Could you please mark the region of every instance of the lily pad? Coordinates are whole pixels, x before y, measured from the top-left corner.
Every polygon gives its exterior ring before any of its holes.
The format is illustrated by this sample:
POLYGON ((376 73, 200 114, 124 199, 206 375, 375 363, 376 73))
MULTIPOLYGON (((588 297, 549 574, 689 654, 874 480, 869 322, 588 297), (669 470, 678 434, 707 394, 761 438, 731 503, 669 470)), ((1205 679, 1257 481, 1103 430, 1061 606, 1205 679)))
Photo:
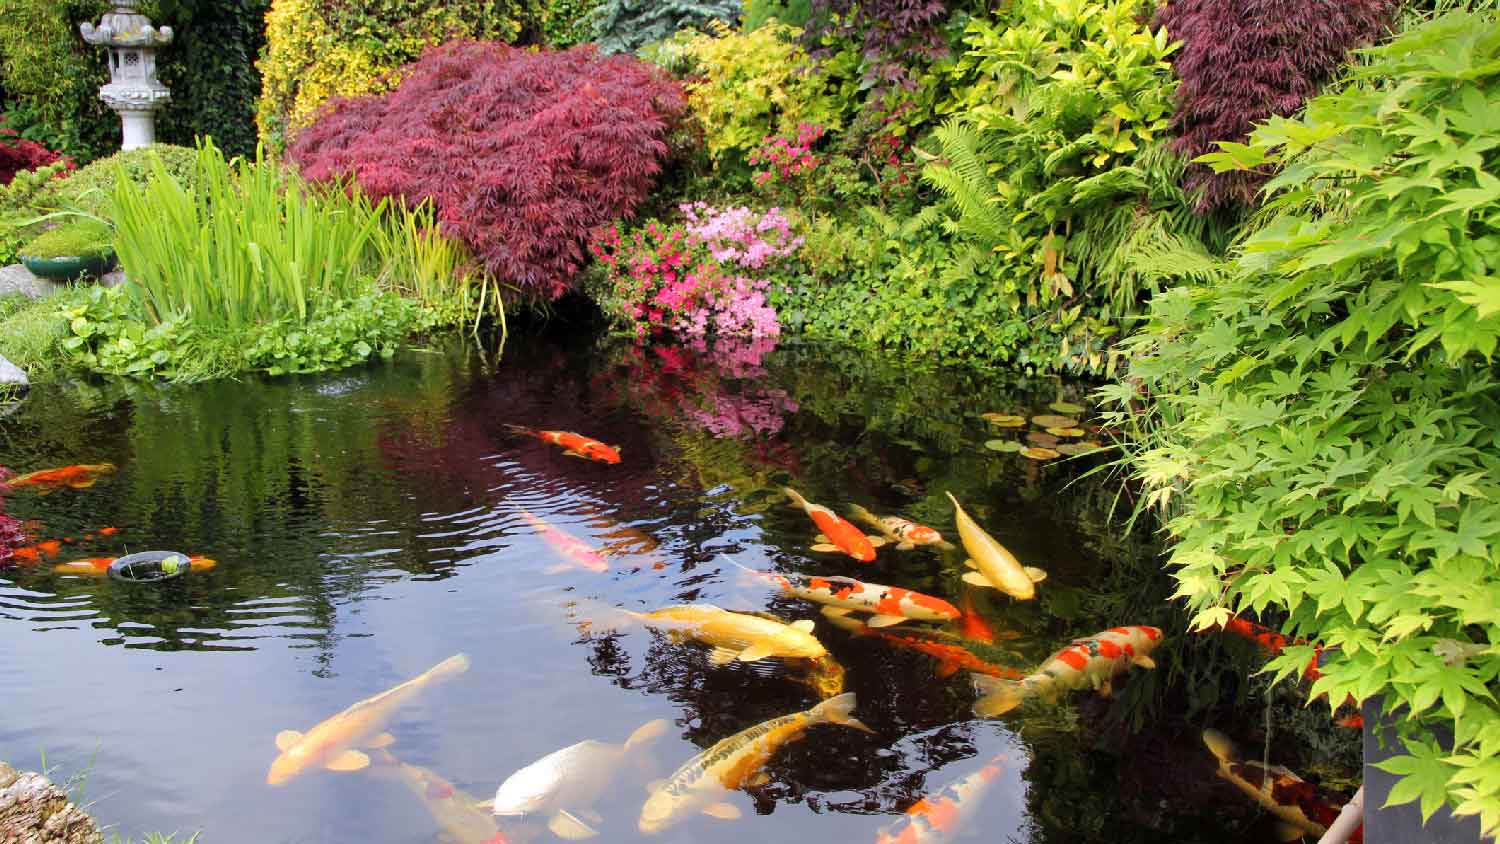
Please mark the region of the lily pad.
POLYGON ((1054 427, 1046 429, 1048 433, 1057 437, 1070 438, 1082 437, 1086 433, 1083 428, 1071 427, 1054 427))
POLYGON ((1058 438, 1052 434, 1033 431, 1026 434, 1026 440, 1034 445, 1050 448, 1058 444, 1058 438))
POLYGON ((1041 461, 1054 459, 1062 455, 1059 452, 1050 448, 1036 447, 1032 447, 1021 450, 1020 454, 1025 457, 1035 460, 1041 461))
POLYGON ((1073 456, 1090 453, 1099 450, 1103 447, 1098 443, 1090 441, 1079 442, 1062 444, 1057 446, 1056 450, 1061 453, 1069 456, 1073 456))
POLYGON ((1049 409, 1056 411, 1061 414, 1074 415, 1086 412, 1086 408, 1080 405, 1065 401, 1060 400, 1048 405, 1049 409))
POLYGON ((1023 416, 995 413, 985 413, 980 417, 993 424, 1002 427, 1019 427, 1025 424, 1026 420, 1023 416))
POLYGON ((1012 453, 1021 451, 1025 446, 1020 441, 1000 439, 991 439, 984 443, 985 447, 990 450, 1005 453, 1012 453))
POLYGON ((1049 414, 1033 416, 1031 421, 1039 427, 1046 428, 1071 428, 1076 427, 1080 424, 1075 418, 1049 414))

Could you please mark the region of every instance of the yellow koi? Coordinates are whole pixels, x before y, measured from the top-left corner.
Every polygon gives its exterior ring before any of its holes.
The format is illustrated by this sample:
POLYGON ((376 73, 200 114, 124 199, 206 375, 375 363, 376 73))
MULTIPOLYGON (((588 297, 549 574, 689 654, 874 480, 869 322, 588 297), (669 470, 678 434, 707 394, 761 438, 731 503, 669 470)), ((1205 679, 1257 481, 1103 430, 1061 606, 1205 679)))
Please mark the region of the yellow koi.
POLYGON ((654 789, 643 808, 637 826, 643 834, 657 833, 675 824, 695 810, 721 819, 736 819, 741 813, 738 808, 722 799, 726 791, 763 784, 768 778, 762 768, 780 747, 801 737, 808 728, 819 723, 827 722, 873 732, 850 714, 856 705, 855 694, 851 692, 828 699, 808 710, 778 717, 746 729, 718 742, 683 765, 667 780, 654 789))
POLYGON ((430 769, 402 762, 387 751, 381 750, 376 753, 381 766, 378 770, 398 780, 419 799, 434 821, 455 844, 504 844, 506 839, 492 814, 479 802, 430 769))
POLYGON ((1019 600, 1029 600, 1035 597, 1035 583, 1044 580, 1048 574, 1041 569, 1023 566, 1008 550, 986 532, 966 513, 952 494, 947 493, 955 508, 955 519, 962 544, 971 557, 965 564, 976 571, 966 572, 961 579, 976 587, 997 589, 1019 600))
POLYGON ((810 620, 802 620, 789 624, 758 616, 729 611, 706 603, 674 606, 647 613, 625 612, 647 626, 677 636, 695 639, 713 647, 710 657, 711 664, 720 665, 736 660, 747 662, 770 657, 819 659, 829 655, 826 649, 812 634, 814 623, 810 620))
POLYGON ((276 736, 276 745, 281 752, 270 767, 266 782, 270 785, 280 785, 310 767, 318 766, 341 772, 361 770, 370 764, 369 756, 353 748, 358 745, 374 748, 384 748, 394 741, 389 734, 381 732, 385 723, 399 707, 407 703, 430 684, 468 670, 470 659, 464 654, 458 654, 445 660, 426 672, 379 694, 356 703, 339 713, 319 723, 304 734, 294 730, 284 730, 276 736))

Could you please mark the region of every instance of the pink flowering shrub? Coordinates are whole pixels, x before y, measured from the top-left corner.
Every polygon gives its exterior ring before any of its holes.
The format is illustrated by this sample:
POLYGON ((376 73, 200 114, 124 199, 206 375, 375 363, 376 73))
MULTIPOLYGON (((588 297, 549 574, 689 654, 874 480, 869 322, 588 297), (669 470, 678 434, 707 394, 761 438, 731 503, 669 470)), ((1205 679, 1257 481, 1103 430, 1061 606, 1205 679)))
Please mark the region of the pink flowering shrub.
POLYGON ((773 275, 784 267, 802 244, 802 237, 793 235, 791 220, 777 208, 759 213, 744 207, 718 209, 699 202, 680 206, 685 222, 670 226, 652 222, 624 237, 617 226, 607 227, 595 237, 591 249, 609 275, 617 306, 640 338, 656 326, 693 338, 712 333, 721 336, 773 337, 780 333, 780 323, 766 296, 773 275))
POLYGON ((749 161, 753 165, 763 165, 765 169, 757 171, 752 179, 758 187, 776 183, 790 183, 797 177, 810 173, 817 167, 818 161, 810 150, 825 134, 825 128, 815 124, 801 123, 794 139, 778 136, 765 136, 760 147, 751 153, 749 161))

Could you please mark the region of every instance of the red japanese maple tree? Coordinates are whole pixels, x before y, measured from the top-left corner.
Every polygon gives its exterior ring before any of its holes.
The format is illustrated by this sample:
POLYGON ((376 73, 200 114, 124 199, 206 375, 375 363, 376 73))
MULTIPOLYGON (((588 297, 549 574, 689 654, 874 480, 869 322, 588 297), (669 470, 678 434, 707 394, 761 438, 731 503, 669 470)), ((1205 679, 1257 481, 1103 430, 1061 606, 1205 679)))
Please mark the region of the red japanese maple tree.
POLYGON ((0 185, 8 185, 18 172, 36 169, 61 160, 65 162, 69 170, 73 165, 72 159, 31 140, 20 137, 13 129, 0 129, 0 185))
POLYGON ((631 215, 650 190, 669 152, 665 137, 685 106, 680 87, 657 70, 630 56, 601 56, 587 45, 560 52, 519 49, 498 43, 458 41, 428 51, 389 94, 335 102, 296 138, 288 153, 311 181, 353 178, 369 195, 398 197, 413 205, 431 199, 445 233, 464 242, 487 272, 520 288, 524 295, 553 299, 564 293, 587 258, 586 241, 590 229, 613 219, 631 215))

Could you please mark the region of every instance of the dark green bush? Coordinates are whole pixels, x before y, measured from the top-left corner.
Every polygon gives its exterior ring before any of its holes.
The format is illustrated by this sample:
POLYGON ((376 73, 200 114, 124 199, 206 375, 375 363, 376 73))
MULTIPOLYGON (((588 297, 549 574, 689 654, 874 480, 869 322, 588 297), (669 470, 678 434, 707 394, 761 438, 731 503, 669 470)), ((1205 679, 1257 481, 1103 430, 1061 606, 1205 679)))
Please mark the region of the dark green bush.
POLYGON ((593 12, 593 39, 604 53, 632 53, 649 44, 665 40, 679 31, 693 29, 707 31, 709 21, 717 19, 733 26, 738 20, 742 11, 739 0, 604 0, 593 12))
POLYGON ((144 188, 152 171, 150 162, 153 155, 159 158, 169 174, 185 187, 193 187, 196 152, 192 148, 161 144, 114 154, 81 168, 66 178, 51 183, 36 195, 30 205, 41 210, 80 210, 92 215, 107 218, 111 216, 111 199, 121 167, 137 187, 144 188))

